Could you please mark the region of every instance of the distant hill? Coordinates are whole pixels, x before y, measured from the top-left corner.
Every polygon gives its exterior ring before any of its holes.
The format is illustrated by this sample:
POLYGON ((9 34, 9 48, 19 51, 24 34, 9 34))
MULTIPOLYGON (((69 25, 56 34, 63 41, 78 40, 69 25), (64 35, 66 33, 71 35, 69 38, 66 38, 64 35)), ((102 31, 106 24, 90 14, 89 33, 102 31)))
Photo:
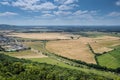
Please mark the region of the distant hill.
POLYGON ((14 25, 0 24, 0 29, 3 30, 23 30, 27 29, 25 30, 34 29, 39 29, 43 28, 48 29, 54 31, 60 31, 69 32, 84 31, 94 31, 109 32, 120 32, 120 26, 71 26, 73 25, 67 26, 58 26, 60 25, 56 26, 44 26, 46 25, 42 26, 20 26, 14 25))

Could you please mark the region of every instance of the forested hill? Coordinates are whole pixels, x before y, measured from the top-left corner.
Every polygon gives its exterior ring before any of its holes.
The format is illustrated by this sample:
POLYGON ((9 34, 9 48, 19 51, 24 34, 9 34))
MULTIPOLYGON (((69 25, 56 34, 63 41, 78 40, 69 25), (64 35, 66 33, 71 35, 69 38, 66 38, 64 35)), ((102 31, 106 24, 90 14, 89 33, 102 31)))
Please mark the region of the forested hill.
POLYGON ((91 73, 88 73, 90 74, 77 70, 79 71, 70 69, 60 67, 53 65, 42 63, 32 62, 27 60, 21 59, 16 58, 12 57, 2 54, 0 54, 0 80, 112 80, 112 79, 101 76, 91 73))

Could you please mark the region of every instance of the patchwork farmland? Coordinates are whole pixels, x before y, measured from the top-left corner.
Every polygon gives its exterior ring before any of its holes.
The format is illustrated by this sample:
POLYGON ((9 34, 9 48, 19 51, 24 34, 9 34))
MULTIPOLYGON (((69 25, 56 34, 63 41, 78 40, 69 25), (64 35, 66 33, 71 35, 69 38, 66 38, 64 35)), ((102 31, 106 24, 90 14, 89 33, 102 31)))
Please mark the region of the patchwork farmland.
MULTIPOLYGON (((37 50, 42 53, 40 54, 35 54, 35 55, 32 53, 27 56, 24 53, 24 57, 22 56, 16 55, 18 56, 12 55, 13 56, 20 58, 26 58, 30 57, 35 59, 36 58, 48 57, 42 54, 43 53, 48 52, 52 53, 65 57, 72 59, 78 60, 88 63, 97 64, 95 58, 96 54, 101 54, 109 52, 113 50, 115 46, 120 45, 120 39, 119 37, 103 35, 98 36, 94 37, 82 37, 81 35, 77 35, 66 33, 12 33, 7 36, 9 36, 16 37, 21 39, 32 40, 41 40, 39 41, 27 42, 23 42, 23 44, 32 48, 31 50, 33 49, 37 50), (88 44, 90 45, 94 52, 93 54, 88 45, 88 44), (47 40, 47 42, 43 43, 44 40, 47 40)), ((101 60, 103 58, 99 58, 98 56, 97 60, 98 60, 97 62, 100 62, 100 66, 101 65, 103 66, 105 65, 102 65, 101 60)))

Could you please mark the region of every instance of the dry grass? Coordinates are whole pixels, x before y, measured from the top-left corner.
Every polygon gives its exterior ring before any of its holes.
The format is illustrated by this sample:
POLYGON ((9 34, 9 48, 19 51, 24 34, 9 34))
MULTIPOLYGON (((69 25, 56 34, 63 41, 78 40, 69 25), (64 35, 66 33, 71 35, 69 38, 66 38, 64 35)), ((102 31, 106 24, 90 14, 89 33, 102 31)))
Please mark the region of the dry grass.
MULTIPOLYGON (((109 48, 117 45, 120 45, 120 38, 116 37, 108 36, 103 36, 95 38, 82 37, 81 36, 78 40, 76 35, 74 35, 64 33, 13 33, 10 35, 8 36, 13 36, 18 37, 32 39, 47 40, 51 40, 62 39, 59 41, 49 41, 46 46, 46 47, 49 51, 60 55, 63 56, 73 59, 76 59, 87 62, 88 63, 96 63, 94 58, 94 54, 92 54, 87 45, 89 43, 95 52, 95 53, 99 53, 102 54, 103 52, 107 52, 112 50, 112 48, 109 48), (76 40, 71 40, 71 36, 72 36, 76 37, 76 40), (70 40, 65 40, 65 39, 69 39, 70 40)), ((38 50, 43 50, 38 48, 42 47, 43 46, 39 43, 37 43, 31 44, 33 43, 29 43, 26 45, 33 47, 38 50)))
POLYGON ((24 58, 26 59, 31 58, 29 59, 34 58, 41 58, 48 57, 41 54, 36 54, 32 53, 34 54, 26 55, 20 56, 22 55, 18 56, 18 55, 14 57, 20 58, 24 58))
POLYGON ((50 40, 63 39, 72 39, 69 37, 74 35, 62 33, 12 33, 9 35, 8 36, 20 37, 23 38, 33 39, 46 40, 50 40))
POLYGON ((112 50, 114 49, 110 48, 118 45, 120 45, 120 38, 116 37, 109 36, 105 36, 103 37, 95 38, 92 43, 91 41, 90 44, 92 47, 95 53, 99 53, 102 54, 103 52, 107 52, 112 50))
POLYGON ((47 57, 39 53, 36 53, 36 52, 29 50, 25 50, 27 51, 14 52, 8 52, 4 53, 7 54, 7 55, 19 58, 26 58, 24 59, 31 58, 40 58, 47 57))
POLYGON ((51 41, 47 43, 46 47, 49 51, 60 55, 63 56, 73 59, 76 59, 87 62, 88 63, 94 63, 95 64, 96 63, 94 57, 94 56, 89 49, 88 46, 79 40, 61 40, 59 41, 51 41))
POLYGON ((117 45, 120 45, 120 38, 116 37, 108 36, 104 36, 102 37, 94 38, 80 37, 79 39, 75 40, 65 40, 55 41, 51 41, 47 43, 46 47, 49 51, 60 55, 63 56, 74 59, 76 59, 87 62, 88 63, 95 63, 94 56, 90 51, 87 45, 89 43, 92 47, 95 52, 96 53, 100 53, 107 52, 112 50, 112 48, 109 48, 117 45))

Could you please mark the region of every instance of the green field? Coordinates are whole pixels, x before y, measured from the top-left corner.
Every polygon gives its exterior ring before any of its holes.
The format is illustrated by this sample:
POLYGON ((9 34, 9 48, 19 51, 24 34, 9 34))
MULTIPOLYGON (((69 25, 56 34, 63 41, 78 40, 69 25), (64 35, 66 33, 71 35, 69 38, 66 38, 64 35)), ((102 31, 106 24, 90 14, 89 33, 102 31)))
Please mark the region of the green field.
POLYGON ((83 68, 67 65, 69 64, 65 64, 65 63, 49 57, 47 58, 36 58, 28 59, 34 61, 34 62, 45 63, 55 65, 62 67, 68 68, 71 69, 79 70, 87 73, 91 73, 103 76, 113 78, 116 80, 118 79, 119 80, 120 78, 118 75, 110 72, 102 71, 94 69, 88 69, 90 68, 86 69, 88 68, 83 68))
POLYGON ((108 33, 106 32, 99 32, 95 31, 91 32, 92 31, 84 32, 80 31, 82 32, 75 32, 72 34, 79 35, 80 35, 84 37, 91 37, 92 38, 105 36, 111 36, 120 37, 120 33, 118 32, 119 33, 115 32, 108 33))
POLYGON ((15 57, 18 56, 22 56, 32 54, 34 53, 30 50, 22 50, 24 51, 20 51, 16 52, 18 51, 12 52, 6 52, 0 51, 0 53, 3 53, 7 55, 15 57))
POLYGON ((79 69, 79 68, 72 66, 69 65, 64 63, 64 62, 59 61, 55 59, 48 57, 46 58, 34 58, 28 59, 36 62, 37 62, 50 64, 59 66, 73 69, 79 69))
POLYGON ((107 53, 97 57, 98 61, 98 62, 101 66, 105 66, 109 68, 115 68, 113 69, 120 67, 120 46, 118 46, 114 48, 116 49, 107 53))
POLYGON ((34 42, 26 42, 22 43, 30 47, 40 51, 45 52, 45 41, 38 41, 34 42))

